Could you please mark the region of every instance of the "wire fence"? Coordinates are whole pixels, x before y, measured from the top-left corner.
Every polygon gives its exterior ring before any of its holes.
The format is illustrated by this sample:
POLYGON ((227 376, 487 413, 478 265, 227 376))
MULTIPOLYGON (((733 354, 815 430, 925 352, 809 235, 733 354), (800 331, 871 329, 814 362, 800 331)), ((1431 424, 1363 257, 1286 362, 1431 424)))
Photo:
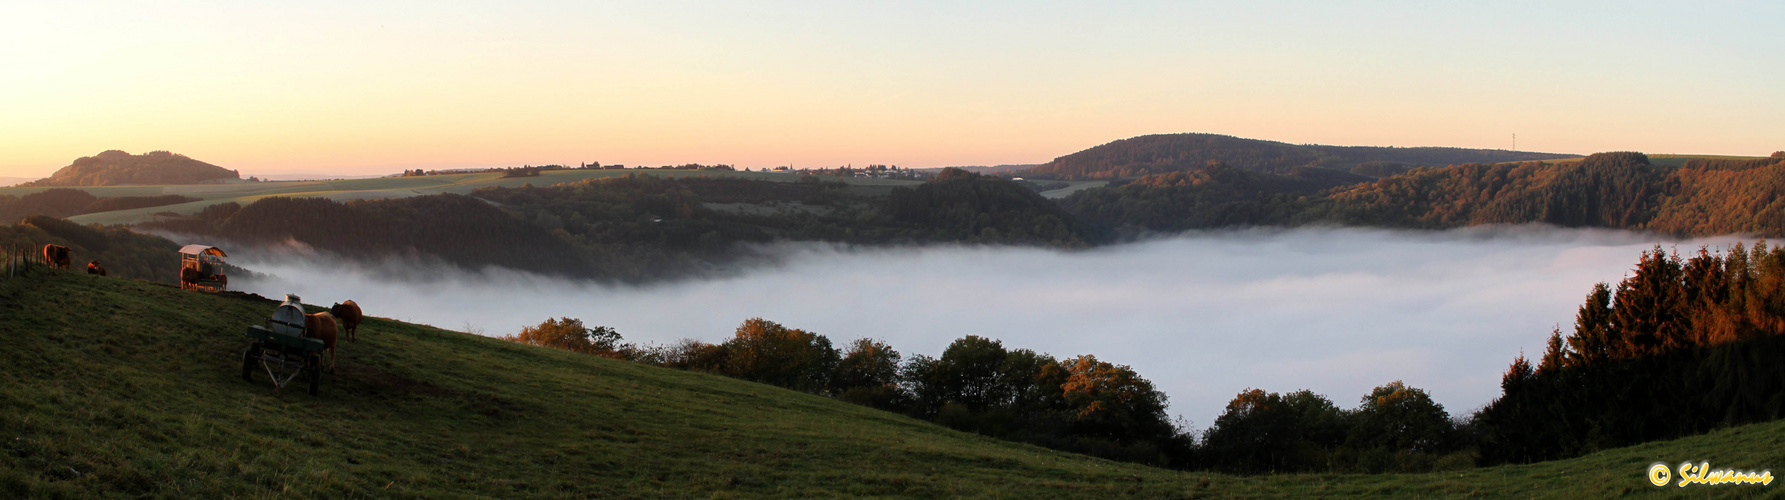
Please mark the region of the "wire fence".
POLYGON ((4 257, 4 272, 0 276, 6 279, 16 278, 25 276, 32 269, 40 266, 47 268, 47 264, 42 255, 41 248, 36 248, 25 246, 17 246, 0 249, 0 257, 4 257))

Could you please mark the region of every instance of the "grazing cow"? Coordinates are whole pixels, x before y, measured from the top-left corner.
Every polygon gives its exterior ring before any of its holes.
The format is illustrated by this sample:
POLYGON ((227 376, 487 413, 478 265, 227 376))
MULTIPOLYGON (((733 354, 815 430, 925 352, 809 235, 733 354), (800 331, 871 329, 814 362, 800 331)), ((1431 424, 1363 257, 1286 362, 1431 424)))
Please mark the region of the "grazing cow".
POLYGON ((200 288, 199 282, 207 280, 216 281, 219 288, 227 289, 227 276, 223 274, 208 274, 203 270, 188 265, 181 268, 180 275, 181 289, 187 289, 196 290, 200 288))
POLYGON ((330 307, 330 311, 340 322, 342 332, 349 341, 356 341, 357 328, 363 318, 361 309, 352 299, 341 303, 337 303, 330 307))
POLYGON ((335 368, 335 357, 337 338, 336 318, 328 312, 305 314, 305 337, 321 339, 328 354, 328 371, 333 374, 335 368))
POLYGON ((87 273, 100 276, 106 276, 107 272, 105 268, 96 261, 90 261, 87 265, 87 273))
POLYGON ((53 269, 68 269, 71 263, 70 248, 53 244, 46 244, 43 249, 44 262, 53 269))
POLYGON ((205 275, 197 269, 190 267, 182 267, 180 271, 180 281, 182 289, 193 289, 196 283, 200 280, 204 279, 205 275))

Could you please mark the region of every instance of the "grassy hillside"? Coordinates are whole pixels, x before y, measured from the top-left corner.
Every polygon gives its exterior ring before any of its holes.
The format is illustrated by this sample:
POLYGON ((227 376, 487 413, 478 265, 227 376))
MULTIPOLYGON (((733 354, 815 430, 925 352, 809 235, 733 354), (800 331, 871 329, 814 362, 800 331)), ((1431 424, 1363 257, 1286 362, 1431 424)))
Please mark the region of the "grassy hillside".
MULTIPOLYGON (((0 486, 0 497, 170 496, 185 497, 774 497, 803 496, 1175 498, 1335 495, 1580 497, 1624 494, 1683 495, 1775 493, 1784 486, 1653 488, 1642 474, 1652 461, 1710 460, 1714 466, 1785 471, 1785 423, 1755 425, 1549 463, 1411 475, 1291 475, 1240 477, 1152 469, 991 440, 879 411, 763 385, 522 345, 370 317, 354 343, 342 342, 339 372, 324 377, 322 395, 274 394, 263 376, 253 385, 240 380, 241 331, 270 313, 272 302, 183 291, 145 282, 36 270, 24 278, 0 279, 0 486)), ((349 297, 308 297, 321 304, 349 297)))

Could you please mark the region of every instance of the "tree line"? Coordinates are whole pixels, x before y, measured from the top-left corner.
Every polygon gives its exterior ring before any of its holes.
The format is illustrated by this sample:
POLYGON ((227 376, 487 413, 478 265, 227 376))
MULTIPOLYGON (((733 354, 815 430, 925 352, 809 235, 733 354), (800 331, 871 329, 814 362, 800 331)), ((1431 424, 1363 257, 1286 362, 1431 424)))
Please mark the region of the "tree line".
POLYGON ((70 188, 54 188, 19 196, 0 194, 0 221, 16 222, 28 216, 41 215, 62 218, 83 214, 161 206, 196 201, 200 199, 180 195, 97 197, 83 190, 70 188))
POLYGON ((267 197, 244 206, 233 202, 209 206, 194 215, 141 224, 151 229, 218 238, 223 242, 271 247, 296 244, 350 258, 431 257, 471 269, 489 266, 582 277, 593 274, 584 257, 566 242, 543 229, 515 220, 513 216, 483 201, 463 195, 447 194, 380 200, 358 200, 342 203, 322 198, 267 197))
POLYGON ((1008 349, 998 340, 969 335, 952 342, 939 357, 904 356, 887 343, 861 338, 838 347, 826 336, 759 318, 746 319, 724 342, 708 343, 689 339, 669 345, 639 346, 627 343, 609 327, 588 327, 575 318, 550 319, 504 339, 679 369, 705 372, 783 387, 909 415, 963 430, 1108 458, 1167 466, 1187 466, 1192 441, 1166 417, 1166 396, 1128 366, 1112 364, 1088 355, 1059 359, 1027 349, 1008 349))
POLYGON ((1472 466, 1471 433, 1465 424, 1459 424, 1423 390, 1395 381, 1373 390, 1355 410, 1340 409, 1329 400, 1304 390, 1285 395, 1252 389, 1239 393, 1213 425, 1200 435, 1166 415, 1168 397, 1131 367, 1108 362, 1089 354, 1063 358, 1005 345, 998 340, 968 334, 950 343, 939 356, 905 356, 885 342, 860 338, 838 347, 824 335, 757 318, 746 319, 729 339, 715 344, 688 339, 668 345, 633 345, 611 328, 586 325, 576 318, 554 318, 503 339, 678 369, 705 372, 778 386, 908 415, 964 431, 1100 457, 1182 469, 1206 469, 1240 473, 1421 471, 1472 466))
POLYGON ((1197 169, 1212 161, 1246 170, 1264 173, 1287 174, 1298 168, 1323 168, 1379 177, 1412 167, 1484 163, 1553 160, 1577 157, 1572 155, 1496 150, 1432 147, 1403 148, 1391 147, 1349 147, 1306 144, 1302 145, 1213 134, 1188 133, 1147 135, 1118 140, 1071 154, 1021 172, 1025 178, 1071 180, 1124 179, 1197 169))
POLYGON ((1785 233, 1785 157, 1750 160, 1693 160, 1680 167, 1656 166, 1642 153, 1598 153, 1574 162, 1469 164, 1440 168, 1424 167, 1362 183, 1330 170, 1302 169, 1284 174, 1250 171, 1218 162, 1189 171, 1145 176, 1103 188, 1078 192, 1061 201, 1068 210, 1092 223, 1131 234, 1228 227, 1328 225, 1424 229, 1440 229, 1482 224, 1543 223, 1566 227, 1596 227, 1651 231, 1682 236, 1746 233, 1772 237, 1785 233))

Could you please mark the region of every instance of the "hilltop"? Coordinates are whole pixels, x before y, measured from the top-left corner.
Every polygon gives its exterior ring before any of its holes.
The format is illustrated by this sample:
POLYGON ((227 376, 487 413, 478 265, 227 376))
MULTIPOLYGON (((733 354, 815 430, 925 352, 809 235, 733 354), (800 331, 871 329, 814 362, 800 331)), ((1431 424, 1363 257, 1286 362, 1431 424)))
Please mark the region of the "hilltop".
MULTIPOLYGON (((1756 491, 1739 487, 1653 488, 1642 474, 1652 461, 1708 460, 1718 467, 1762 468, 1785 459, 1785 422, 1753 425, 1554 462, 1423 474, 1237 476, 1169 471, 998 441, 863 407, 760 384, 518 344, 376 317, 366 320, 357 342, 342 342, 339 372, 325 376, 321 395, 272 394, 264 376, 251 385, 239 378, 244 326, 260 323, 275 304, 262 298, 210 295, 139 281, 33 270, 24 277, 0 280, 0 420, 8 450, 0 456, 0 490, 9 496, 76 497, 111 495, 352 497, 758 497, 825 496, 1180 498, 1364 495, 1381 496, 1605 496, 1635 493, 1737 494, 1756 491)), ((346 297, 310 297, 322 303, 346 297)))
POLYGON ((49 177, 19 185, 26 187, 71 186, 98 186, 212 183, 240 178, 238 172, 166 151, 157 151, 136 155, 117 150, 108 150, 97 155, 76 159, 69 165, 58 170, 49 177))
POLYGON ((1294 144, 1213 134, 1186 133, 1147 135, 1118 140, 1064 156, 1020 173, 1030 177, 1069 180, 1117 179, 1190 170, 1215 161, 1241 169, 1286 175, 1299 167, 1314 167, 1340 170, 1373 177, 1387 176, 1421 166, 1441 166, 1471 163, 1491 163, 1575 158, 1579 155, 1444 147, 1358 147, 1294 144))

